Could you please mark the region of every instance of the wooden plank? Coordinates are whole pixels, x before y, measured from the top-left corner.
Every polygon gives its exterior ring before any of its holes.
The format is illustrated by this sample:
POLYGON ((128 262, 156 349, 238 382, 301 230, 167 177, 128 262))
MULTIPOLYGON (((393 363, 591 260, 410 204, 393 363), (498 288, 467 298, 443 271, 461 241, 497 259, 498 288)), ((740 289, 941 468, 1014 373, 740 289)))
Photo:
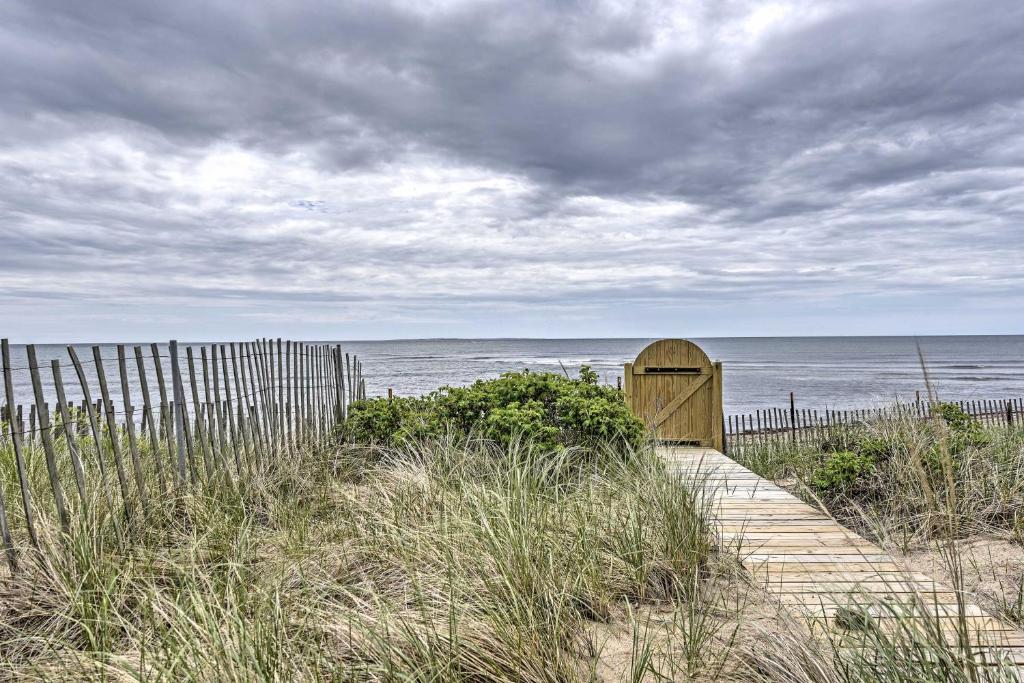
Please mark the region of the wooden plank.
POLYGON ((228 431, 236 468, 236 474, 241 475, 242 471, 241 453, 239 432, 240 427, 236 426, 234 412, 232 408, 232 400, 228 371, 227 352, 224 344, 219 345, 223 385, 225 396, 224 412, 228 427, 228 431))
POLYGON ((232 370, 232 376, 234 383, 235 396, 237 400, 237 413, 236 417, 239 427, 239 431, 244 448, 247 468, 251 471, 251 467, 256 457, 256 448, 250 428, 250 417, 248 407, 248 398, 240 374, 239 368, 244 366, 240 361, 240 348, 236 348, 236 344, 232 342, 229 345, 232 370))
POLYGON ((254 367, 258 365, 258 345, 248 342, 244 342, 239 345, 239 351, 242 355, 241 369, 242 395, 247 396, 246 400, 241 404, 245 406, 247 416, 252 416, 252 420, 248 423, 255 450, 260 458, 266 459, 265 430, 265 412, 260 405, 261 388, 259 385, 258 372, 254 372, 254 367), (246 372, 248 370, 248 382, 246 372))
POLYGON ((307 437, 305 392, 306 380, 305 374, 306 370, 305 345, 298 342, 296 349, 296 354, 295 358, 296 364, 296 417, 298 437, 300 443, 304 442, 307 437))
POLYGON ((321 432, 321 436, 327 435, 329 417, 328 400, 327 369, 327 347, 320 344, 318 354, 319 405, 321 432))
MULTIPOLYGON (((97 411, 91 397, 90 387, 81 362, 73 346, 67 345, 67 350, 79 381, 81 391, 83 395, 83 408, 86 413, 93 438, 100 477, 101 487, 105 501, 109 510, 113 513, 113 499, 110 489, 109 479, 103 454, 101 432, 97 415, 97 411)), ((121 529, 116 515, 111 514, 111 519, 119 540, 123 540, 121 529)), ((126 513, 128 512, 127 501, 123 501, 126 513)))
MULTIPOLYGON (((345 360, 346 374, 348 379, 349 393, 349 405, 356 400, 355 389, 355 377, 352 370, 349 353, 345 353, 345 360)), ((627 397, 632 396, 628 387, 629 383, 627 380, 627 397)))
POLYGON ((285 392, 286 386, 284 380, 284 373, 286 366, 283 355, 283 345, 281 337, 276 339, 276 359, 277 363, 275 379, 277 394, 276 413, 277 435, 277 448, 282 450, 286 448, 287 439, 286 434, 285 414, 284 410, 285 402, 285 392))
POLYGON ((143 398, 143 414, 149 425, 148 431, 151 451, 161 493, 167 494, 167 486, 160 449, 160 438, 156 426, 144 358, 142 348, 136 345, 133 349, 135 357, 140 386, 143 398))
POLYGON ((212 468, 211 455, 208 449, 206 430, 201 414, 203 404, 200 401, 197 383, 193 350, 191 346, 186 346, 187 367, 189 379, 190 391, 193 403, 193 410, 197 418, 195 423, 197 432, 198 441, 203 459, 204 472, 208 480, 212 474, 212 468))
POLYGON ((128 436, 130 455, 132 462, 136 483, 142 506, 146 506, 147 498, 136 436, 134 420, 134 408, 132 404, 126 367, 125 346, 120 344, 116 346, 124 418, 125 428, 128 436))
POLYGON ((100 390, 111 450, 115 465, 115 469, 123 501, 126 507, 126 511, 130 510, 130 499, 126 473, 124 469, 123 460, 120 445, 119 433, 114 404, 111 401, 100 347, 94 344, 92 351, 97 378, 100 390))
POLYGON ((176 408, 174 418, 174 422, 176 438, 175 440, 177 457, 175 473, 175 480, 176 486, 179 490, 183 489, 187 481, 187 459, 188 455, 185 437, 185 430, 187 422, 187 417, 179 358, 177 340, 171 340, 169 344, 169 351, 172 375, 172 388, 176 408))
POLYGON ((229 433, 225 417, 222 413, 222 404, 220 396, 220 382, 218 370, 218 352, 217 345, 211 345, 211 370, 213 386, 213 397, 215 409, 214 417, 217 427, 218 449, 222 466, 227 471, 227 465, 225 459, 230 441, 228 439, 229 433))
POLYGON ((940 591, 935 586, 920 582, 876 581, 865 580, 854 582, 837 582, 820 581, 803 583, 799 582, 789 582, 780 585, 772 592, 784 599, 816 599, 843 596, 855 596, 860 598, 877 599, 872 593, 882 593, 883 600, 890 596, 911 595, 918 599, 930 600, 934 597, 939 600, 955 599, 956 593, 950 590, 940 591))
POLYGON ((293 452, 295 448, 294 422, 292 412, 294 404, 293 392, 294 376, 292 365, 292 340, 285 340, 283 386, 284 430, 286 443, 289 453, 293 452))
POLYGON ((341 347, 340 344, 335 347, 332 361, 335 379, 336 422, 339 424, 345 421, 346 411, 344 399, 344 387, 341 356, 341 347))
POLYGON ((27 345, 28 362, 34 397, 39 420, 40 434, 44 450, 45 459, 56 511, 64 534, 68 533, 70 529, 70 521, 65 502, 56 462, 56 455, 50 421, 48 405, 45 400, 35 345, 27 345))
MULTIPOLYGON (((84 510, 88 508, 84 470, 75 440, 76 430, 71 427, 71 418, 64 388, 60 363, 58 359, 52 359, 51 368, 57 399, 57 407, 61 414, 61 419, 64 426, 64 435, 75 476, 76 487, 79 495, 79 500, 84 510)), ((0 508, 2 508, 2 493, 0 493, 0 508)))
MULTIPOLYGON (((218 451, 217 435, 219 435, 216 405, 213 401, 210 379, 210 368, 206 345, 200 347, 200 358, 203 379, 205 406, 205 428, 212 463, 223 456, 218 451)), ((214 367, 214 380, 216 380, 216 372, 214 367)))
POLYGON ((304 432, 308 440, 312 440, 315 436, 312 411, 313 405, 312 381, 313 377, 312 370, 312 348, 303 343, 302 364, 303 394, 303 407, 304 432))
MULTIPOLYGON (((254 397, 256 393, 255 379, 253 377, 251 393, 247 378, 246 369, 248 364, 249 375, 252 376, 252 351, 250 345, 245 342, 240 342, 237 349, 239 374, 235 379, 239 400, 239 405, 242 412, 244 424, 252 444, 252 452, 254 457, 262 457, 262 445, 259 438, 260 431, 258 422, 259 414, 254 405, 254 397), (239 376, 241 382, 239 386, 239 376)), ((237 353, 233 343, 231 344, 232 354, 237 353)))
MULTIPOLYGON (((1018 650, 1000 650, 1024 661, 1024 633, 967 601, 960 615, 956 593, 919 572, 907 571, 876 545, 844 528, 826 515, 718 453, 705 448, 664 448, 658 449, 670 472, 690 477, 692 485, 704 488, 717 512, 714 522, 722 542, 738 545, 740 561, 758 583, 778 597, 784 608, 812 625, 819 622, 830 625, 844 605, 856 600, 885 628, 896 623, 890 612, 904 604, 911 615, 900 616, 900 621, 918 619, 939 625, 950 638, 960 623, 965 623, 987 636, 1005 643, 1021 642, 1018 650), (732 477, 734 486, 723 483, 732 477)), ((813 412, 801 415, 804 424, 820 432, 827 428, 813 412)))
MULTIPOLYGON (((39 543, 34 521, 31 499, 31 495, 28 485, 28 477, 24 461, 24 454, 22 450, 22 434, 23 426, 19 423, 16 428, 15 419, 10 419, 8 423, 8 429, 14 453, 16 470, 18 475, 20 490, 25 518, 26 526, 32 545, 38 548, 39 543)), ((10 355, 9 342, 7 338, 0 340, 0 355, 2 355, 2 367, 5 393, 9 414, 13 412, 12 407, 16 405, 13 386, 13 376, 10 355)))
MULTIPOLYGON (((166 441, 168 459, 173 458, 175 453, 174 434, 170 417, 170 411, 159 347, 156 343, 152 343, 150 347, 160 398, 160 414, 161 436, 166 441)), ((174 469, 172 461, 170 468, 173 474, 174 469)))

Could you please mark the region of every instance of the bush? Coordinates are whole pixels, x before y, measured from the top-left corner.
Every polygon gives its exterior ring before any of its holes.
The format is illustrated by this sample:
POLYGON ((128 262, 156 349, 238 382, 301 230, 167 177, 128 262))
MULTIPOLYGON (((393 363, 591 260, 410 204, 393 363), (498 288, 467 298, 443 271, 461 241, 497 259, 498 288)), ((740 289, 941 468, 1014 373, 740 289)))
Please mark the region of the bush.
POLYGON ((937 410, 938 414, 946 424, 950 432, 949 448, 952 455, 957 455, 967 448, 972 447, 981 447, 989 444, 989 439, 978 421, 955 404, 951 403, 939 403, 937 410))
POLYGON ((353 403, 344 430, 345 437, 358 443, 392 446, 418 438, 441 435, 447 431, 464 436, 476 433, 504 446, 517 437, 526 438, 543 447, 553 449, 568 446, 590 446, 606 443, 638 447, 646 437, 643 423, 630 412, 618 390, 597 384, 597 374, 584 365, 578 380, 551 373, 531 373, 527 371, 507 373, 494 380, 480 380, 467 387, 445 387, 422 398, 368 399, 353 403))
MULTIPOLYGON (((913 434, 903 429, 890 430, 864 430, 848 441, 845 449, 839 444, 823 444, 824 454, 813 471, 811 478, 815 487, 825 493, 871 499, 875 494, 868 482, 868 475, 878 470, 891 461, 906 461, 914 447, 911 442, 913 434)), ((939 403, 935 408, 935 413, 943 422, 948 430, 948 439, 940 441, 937 434, 933 434, 922 454, 922 460, 929 474, 943 473, 943 463, 946 453, 953 457, 952 465, 957 466, 959 455, 969 447, 978 448, 988 444, 988 438, 977 420, 952 403, 939 403)))
POLYGON ((873 471, 875 464, 874 458, 869 455, 852 451, 838 451, 829 454, 818 468, 813 473, 812 480, 815 487, 824 492, 832 494, 851 494, 864 488, 869 474, 873 471))
POLYGON ((781 438, 746 444, 732 453, 737 460, 759 474, 777 480, 793 477, 807 485, 838 521, 873 539, 907 549, 922 541, 948 536, 961 537, 975 533, 1005 532, 1009 538, 1024 544, 1024 425, 986 427, 953 405, 936 404, 926 420, 913 411, 889 410, 889 416, 832 430, 827 440, 795 442, 781 438))
POLYGON ((908 446, 902 442, 899 435, 889 435, 885 436, 865 433, 856 442, 854 450, 859 454, 877 463, 885 462, 893 457, 907 452, 908 446))
POLYGON ((537 401, 529 401, 524 404, 513 402, 506 406, 496 406, 485 415, 483 436, 506 447, 515 435, 520 434, 527 436, 537 445, 547 449, 557 448, 562 438, 558 427, 548 423, 543 403, 537 401))
POLYGON ((348 418, 343 427, 344 436, 359 443, 369 444, 386 445, 405 440, 412 436, 431 433, 433 428, 424 420, 427 416, 427 398, 401 398, 397 397, 391 400, 385 399, 373 399, 356 401, 350 407, 348 418))

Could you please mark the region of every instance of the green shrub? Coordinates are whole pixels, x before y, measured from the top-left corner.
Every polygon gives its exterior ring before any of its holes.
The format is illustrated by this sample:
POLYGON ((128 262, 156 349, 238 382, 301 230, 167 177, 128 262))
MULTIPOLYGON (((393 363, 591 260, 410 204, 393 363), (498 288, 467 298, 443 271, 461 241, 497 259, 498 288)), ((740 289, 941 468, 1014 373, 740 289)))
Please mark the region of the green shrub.
POLYGON ((904 549, 951 534, 959 537, 998 530, 1024 546, 1024 425, 986 427, 952 405, 941 409, 937 404, 929 420, 912 411, 890 410, 888 416, 834 430, 824 440, 795 442, 785 437, 744 444, 730 455, 762 476, 782 481, 793 477, 806 484, 837 520, 872 539, 904 549))
POLYGON ((851 494, 863 488, 869 474, 873 472, 875 465, 875 460, 872 456, 852 451, 837 451, 827 455, 818 468, 813 472, 812 482, 820 491, 835 495, 842 494, 851 494))
POLYGON ((457 435, 479 434, 504 446, 517 438, 526 438, 543 447, 583 446, 608 443, 638 447, 647 435, 642 422, 629 411, 620 392, 613 388, 597 385, 597 374, 584 365, 578 380, 552 373, 531 373, 527 371, 502 374, 498 379, 478 381, 468 387, 445 387, 422 398, 369 399, 353 403, 344 430, 345 437, 355 442, 391 446, 416 438, 440 434, 451 431, 457 435))
POLYGON ((981 447, 989 444, 989 438, 985 433, 979 421, 961 409, 958 405, 951 403, 940 403, 937 408, 938 414, 946 424, 950 432, 949 447, 952 455, 957 455, 967 448, 972 447, 981 447))
POLYGON ((957 405, 952 403, 939 403, 937 407, 938 415, 944 420, 951 430, 959 432, 967 432, 972 430, 978 426, 976 420, 957 405))
POLYGON ((519 435, 527 436, 538 446, 548 449, 556 448, 560 442, 560 430, 555 426, 547 422, 544 406, 540 401, 530 401, 524 404, 514 402, 506 406, 497 406, 490 410, 484 421, 484 436, 504 446, 508 446, 512 439, 519 435))
POLYGON ((582 382, 587 384, 596 385, 598 380, 598 376, 596 372, 591 369, 587 364, 581 367, 579 379, 582 382))
POLYGON ((348 418, 343 427, 344 435, 354 441, 365 444, 386 445, 409 438, 415 434, 430 434, 433 430, 426 421, 427 413, 427 400, 422 398, 404 398, 396 397, 392 399, 371 399, 354 402, 350 407, 348 418))
POLYGON ((854 449, 858 454, 875 462, 884 462, 897 455, 906 452, 906 446, 896 438, 866 433, 861 438, 857 440, 854 449))

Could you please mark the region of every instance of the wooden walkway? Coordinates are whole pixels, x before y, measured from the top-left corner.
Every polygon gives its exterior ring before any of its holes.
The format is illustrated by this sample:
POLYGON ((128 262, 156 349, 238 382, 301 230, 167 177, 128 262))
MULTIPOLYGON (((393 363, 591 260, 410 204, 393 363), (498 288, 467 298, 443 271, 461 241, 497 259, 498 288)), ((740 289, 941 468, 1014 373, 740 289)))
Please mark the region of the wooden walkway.
MULTIPOLYGON (((901 604, 910 605, 914 594, 927 596, 918 606, 905 608, 912 615, 933 615, 927 621, 944 626, 945 636, 955 644, 958 609, 955 593, 922 573, 904 571, 887 553, 773 483, 762 478, 717 451, 700 448, 663 447, 658 450, 672 471, 698 478, 715 499, 717 529, 723 540, 739 547, 741 562, 791 614, 807 619, 812 628, 837 628, 836 617, 846 621, 866 610, 883 624, 901 604), (853 605, 867 606, 851 611, 853 605)), ((989 645, 988 654, 998 653, 1024 668, 1024 632, 988 614, 975 604, 967 604, 963 610, 968 628, 978 636, 973 641, 989 645)))

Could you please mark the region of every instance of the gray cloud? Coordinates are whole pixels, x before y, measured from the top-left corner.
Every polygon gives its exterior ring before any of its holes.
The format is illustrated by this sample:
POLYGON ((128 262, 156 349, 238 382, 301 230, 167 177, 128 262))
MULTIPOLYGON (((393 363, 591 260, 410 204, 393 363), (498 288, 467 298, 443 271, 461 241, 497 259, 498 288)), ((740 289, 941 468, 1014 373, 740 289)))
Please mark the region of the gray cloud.
POLYGON ((879 2, 453 2, 249 3, 45 2, 5 2, 0 13, 0 311, 17 336, 79 337, 92 320, 111 338, 183 324, 201 334, 226 334, 248 325, 327 336, 550 334, 648 335, 757 333, 1022 331, 1024 145, 1024 6, 1010 0, 879 2), (971 310, 969 330, 948 314, 957 307, 971 310))

